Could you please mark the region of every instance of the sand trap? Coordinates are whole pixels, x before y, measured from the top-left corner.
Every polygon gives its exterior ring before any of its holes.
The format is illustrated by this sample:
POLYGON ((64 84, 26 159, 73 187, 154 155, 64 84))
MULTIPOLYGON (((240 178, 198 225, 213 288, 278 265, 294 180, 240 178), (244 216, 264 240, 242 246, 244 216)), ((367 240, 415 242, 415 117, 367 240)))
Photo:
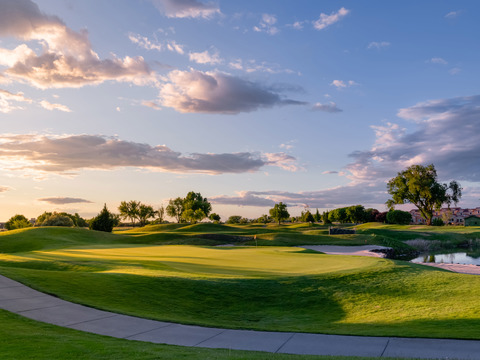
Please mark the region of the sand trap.
POLYGON ((384 257, 384 254, 382 253, 371 252, 371 250, 378 249, 387 249, 389 248, 377 245, 350 246, 344 246, 322 245, 305 245, 303 246, 298 246, 306 249, 310 249, 328 254, 341 255, 354 255, 361 256, 380 257, 384 257))
POLYGON ((457 264, 437 263, 418 263, 418 264, 430 266, 440 268, 454 272, 465 274, 478 275, 480 275, 480 266, 473 265, 469 264, 468 265, 462 264, 457 264))

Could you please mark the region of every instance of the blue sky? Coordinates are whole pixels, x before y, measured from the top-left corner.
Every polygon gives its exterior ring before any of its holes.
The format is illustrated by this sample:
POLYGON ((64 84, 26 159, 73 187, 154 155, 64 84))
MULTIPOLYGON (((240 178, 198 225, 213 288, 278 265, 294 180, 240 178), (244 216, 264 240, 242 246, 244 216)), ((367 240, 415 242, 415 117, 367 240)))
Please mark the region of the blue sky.
POLYGON ((0 142, 0 219, 6 220, 17 212, 34 218, 46 210, 76 212, 86 217, 94 216, 104 204, 114 211, 122 200, 138 200, 157 207, 192 190, 207 197, 224 220, 231 215, 258 217, 279 201, 287 202, 291 214, 298 214, 306 206, 322 210, 356 204, 385 210, 386 181, 410 164, 435 164, 441 181, 459 180, 465 191, 460 207, 480 207, 480 140, 479 49, 476 34, 480 33, 480 24, 476 18, 480 5, 477 1, 252 1, 144 0, 140 1, 0 0, 0 118, 3 126, 0 142))

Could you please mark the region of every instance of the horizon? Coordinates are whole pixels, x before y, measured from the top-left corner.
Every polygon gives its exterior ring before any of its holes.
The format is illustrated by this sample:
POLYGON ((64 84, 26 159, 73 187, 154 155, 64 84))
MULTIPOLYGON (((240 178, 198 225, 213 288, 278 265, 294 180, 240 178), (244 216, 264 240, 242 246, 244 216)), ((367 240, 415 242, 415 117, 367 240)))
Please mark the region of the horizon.
POLYGON ((2 203, 0 218, 3 222, 18 213, 34 219, 45 211, 76 213, 87 219, 99 214, 104 203, 115 213, 121 201, 137 200, 158 208, 170 199, 185 196, 190 191, 199 192, 212 203, 212 210, 225 221, 231 214, 256 219, 279 202, 287 203, 290 214, 297 217, 306 206, 314 213, 357 204, 385 212, 388 196, 386 182, 408 166, 434 164, 441 183, 457 180, 464 189, 458 208, 480 207, 480 134, 480 96, 478 88, 480 51, 473 43, 480 27, 476 17, 480 4, 473 0, 448 1, 358 2, 352 0, 311 2, 261 0, 253 2, 149 0, 145 1, 110 0, 73 2, 68 0, 1 0, 0 5, 0 116, 3 126, 0 142, 0 195, 2 203))

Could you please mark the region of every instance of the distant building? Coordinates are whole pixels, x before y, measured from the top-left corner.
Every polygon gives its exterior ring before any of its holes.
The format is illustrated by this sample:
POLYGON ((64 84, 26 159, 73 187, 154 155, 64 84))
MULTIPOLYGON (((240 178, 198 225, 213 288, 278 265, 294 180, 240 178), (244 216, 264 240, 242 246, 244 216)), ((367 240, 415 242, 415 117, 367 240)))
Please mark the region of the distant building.
POLYGON ((464 221, 465 226, 480 226, 480 217, 475 215, 472 215, 465 218, 464 221))
MULTIPOLYGON (((432 220, 438 218, 442 220, 447 224, 454 225, 465 225, 465 219, 472 216, 480 218, 480 206, 472 209, 464 209, 457 207, 453 207, 451 208, 443 208, 438 211, 434 211, 433 215, 432 220)), ((425 224, 426 222, 418 209, 414 209, 410 211, 412 218, 412 224, 425 224)))

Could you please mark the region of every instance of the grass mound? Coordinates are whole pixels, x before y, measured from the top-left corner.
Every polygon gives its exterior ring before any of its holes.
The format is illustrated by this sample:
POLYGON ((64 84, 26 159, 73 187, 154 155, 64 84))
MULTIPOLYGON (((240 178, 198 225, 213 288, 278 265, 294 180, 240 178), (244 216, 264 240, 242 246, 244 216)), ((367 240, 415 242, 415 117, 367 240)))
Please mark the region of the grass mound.
POLYGON ((121 236, 103 232, 95 231, 79 228, 53 227, 40 227, 38 228, 27 228, 3 232, 0 233, 0 253, 13 253, 24 252, 48 249, 55 249, 75 246, 79 246, 93 244, 110 244, 116 242, 121 236))

